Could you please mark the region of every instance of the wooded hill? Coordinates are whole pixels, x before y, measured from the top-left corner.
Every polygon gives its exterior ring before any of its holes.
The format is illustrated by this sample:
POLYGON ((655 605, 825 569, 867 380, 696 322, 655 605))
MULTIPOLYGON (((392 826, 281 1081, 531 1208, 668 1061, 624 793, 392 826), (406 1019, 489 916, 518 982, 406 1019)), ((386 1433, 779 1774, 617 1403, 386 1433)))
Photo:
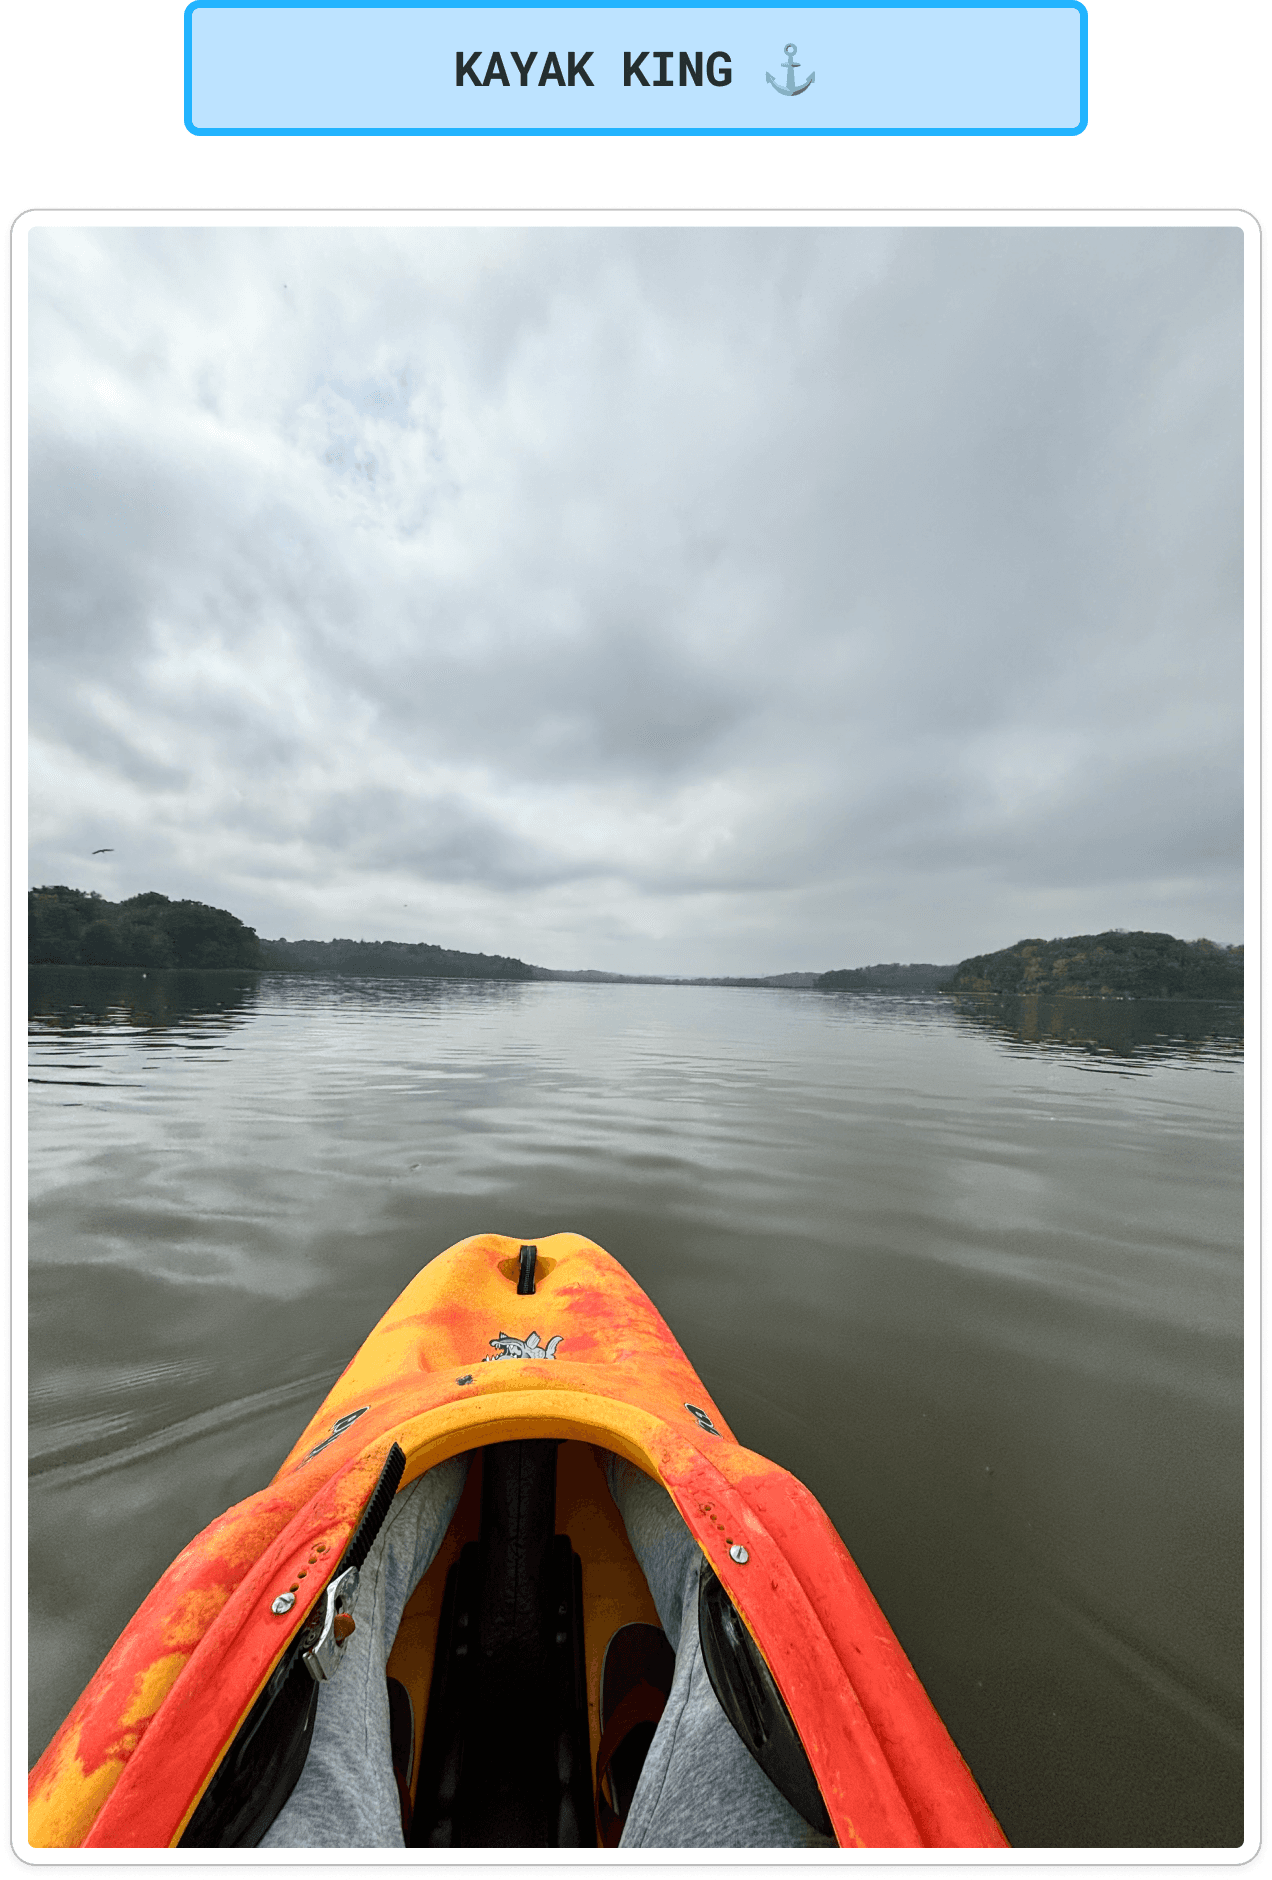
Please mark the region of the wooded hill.
POLYGON ((958 993, 1081 994, 1099 996, 1242 1001, 1244 985, 1244 950, 1242 946, 1225 947, 1205 939, 1187 942, 1161 932, 1110 930, 1102 933, 1049 940, 1025 939, 1008 948, 963 960, 940 989, 958 993))
POLYGON ((116 903, 97 894, 57 885, 29 890, 29 962, 36 964, 203 968, 256 968, 262 964, 257 933, 229 912, 191 900, 172 901, 160 892, 145 892, 116 903))

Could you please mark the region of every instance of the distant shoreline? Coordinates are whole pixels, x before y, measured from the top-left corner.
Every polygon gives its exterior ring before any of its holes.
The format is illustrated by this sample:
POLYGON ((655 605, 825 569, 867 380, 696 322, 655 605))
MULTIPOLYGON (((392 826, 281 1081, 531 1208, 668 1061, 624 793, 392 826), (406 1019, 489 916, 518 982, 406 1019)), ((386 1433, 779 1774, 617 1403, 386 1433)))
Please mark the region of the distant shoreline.
POLYGON ((536 969, 531 979, 497 977, 489 974, 441 973, 375 973, 324 968, 139 966, 28 961, 28 972, 91 974, 139 974, 146 977, 302 978, 326 980, 372 980, 386 984, 423 981, 431 983, 523 985, 534 983, 567 983, 598 986, 615 984, 699 988, 845 993, 852 997, 937 998, 958 1003, 983 1003, 993 1000, 1060 1000, 1109 1003, 1208 1004, 1243 1007, 1241 996, 1191 993, 1140 993, 1070 989, 971 989, 956 987, 911 988, 885 985, 827 986, 819 984, 820 975, 781 975, 768 978, 695 978, 608 974, 598 971, 536 969))
POLYGON ((1186 942, 1167 933, 1119 928, 1049 940, 1033 938, 953 964, 890 961, 855 968, 742 975, 632 974, 593 969, 556 969, 529 963, 518 957, 469 951, 427 942, 263 938, 228 910, 147 890, 115 904, 95 893, 58 885, 28 891, 28 963, 33 966, 103 970, 253 971, 312 977, 685 986, 928 995, 1008 996, 1061 995, 1117 999, 1138 998, 1244 1002, 1244 948, 1201 939, 1186 942))

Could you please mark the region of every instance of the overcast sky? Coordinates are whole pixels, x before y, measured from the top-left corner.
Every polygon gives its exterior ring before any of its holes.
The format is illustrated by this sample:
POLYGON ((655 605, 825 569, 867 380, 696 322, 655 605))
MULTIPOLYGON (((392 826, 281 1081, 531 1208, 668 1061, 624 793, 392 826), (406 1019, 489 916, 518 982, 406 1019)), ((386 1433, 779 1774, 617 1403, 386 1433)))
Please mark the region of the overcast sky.
POLYGON ((123 897, 149 888, 230 908, 268 937, 422 939, 559 966, 690 974, 820 969, 892 959, 949 961, 1016 941, 1118 926, 1241 939, 1241 234, 1225 230, 101 231, 31 234, 31 877, 123 897))

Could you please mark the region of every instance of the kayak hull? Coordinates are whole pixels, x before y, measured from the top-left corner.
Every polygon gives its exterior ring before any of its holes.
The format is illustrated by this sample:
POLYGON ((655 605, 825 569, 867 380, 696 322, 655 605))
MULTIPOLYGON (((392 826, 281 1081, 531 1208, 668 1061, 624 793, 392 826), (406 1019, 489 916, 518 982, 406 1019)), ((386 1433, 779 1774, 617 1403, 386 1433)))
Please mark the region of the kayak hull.
POLYGON ((795 1721, 841 1846, 1005 1846, 1000 1829, 839 1536, 809 1491, 779 1466, 739 1445, 654 1305, 615 1259, 583 1237, 560 1234, 538 1240, 534 1293, 518 1293, 520 1242, 489 1234, 463 1241, 425 1266, 364 1341, 266 1489, 226 1512, 184 1550, 136 1614, 30 1776, 28 1836, 33 1846, 156 1847, 175 1846, 238 1726, 308 1616, 343 1551, 394 1441, 406 1452, 403 1486, 447 1457, 493 1443, 545 1438, 617 1452, 663 1484, 756 1642, 795 1721), (294 1606, 277 1615, 274 1600, 294 1587, 294 1606))

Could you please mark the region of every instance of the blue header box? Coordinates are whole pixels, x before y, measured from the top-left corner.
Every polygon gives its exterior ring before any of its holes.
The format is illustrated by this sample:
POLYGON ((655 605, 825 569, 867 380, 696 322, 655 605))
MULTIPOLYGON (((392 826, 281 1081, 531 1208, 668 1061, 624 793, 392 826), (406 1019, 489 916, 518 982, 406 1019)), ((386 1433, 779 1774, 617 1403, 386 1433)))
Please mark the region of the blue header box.
POLYGON ((234 4, 196 0, 186 9, 185 123, 195 135, 859 135, 863 136, 1076 135, 1086 126, 1087 14, 1077 0, 1028 5, 747 5, 723 7, 234 4))

